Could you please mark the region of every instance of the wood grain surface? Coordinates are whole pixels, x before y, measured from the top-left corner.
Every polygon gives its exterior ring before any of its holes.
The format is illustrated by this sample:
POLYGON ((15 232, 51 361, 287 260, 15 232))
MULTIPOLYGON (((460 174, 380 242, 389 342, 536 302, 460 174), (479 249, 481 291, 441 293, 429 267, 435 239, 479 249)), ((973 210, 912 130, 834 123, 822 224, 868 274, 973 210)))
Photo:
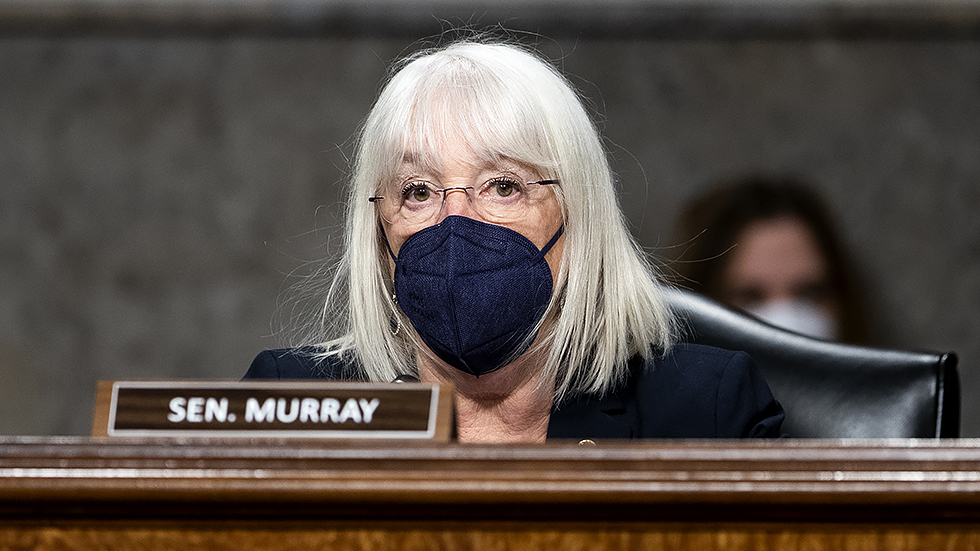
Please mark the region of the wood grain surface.
POLYGON ((810 551, 839 550, 870 551, 950 550, 978 549, 978 534, 976 530, 953 529, 915 531, 906 529, 880 530, 871 528, 807 530, 796 527, 763 529, 663 528, 654 526, 646 530, 608 529, 549 530, 519 529, 477 530, 470 529, 362 530, 252 530, 172 529, 42 528, 31 530, 0 528, 0 548, 15 550, 113 549, 118 550, 207 549, 218 551, 272 550, 285 551, 306 549, 347 550, 477 550, 492 549, 608 551, 634 549, 682 551, 691 550, 806 550, 810 551))
POLYGON ((677 549, 923 550, 944 549, 980 549, 980 443, 973 441, 827 441, 600 443, 595 447, 557 443, 535 446, 328 442, 62 438, 0 438, 0 549, 444 549, 677 549))

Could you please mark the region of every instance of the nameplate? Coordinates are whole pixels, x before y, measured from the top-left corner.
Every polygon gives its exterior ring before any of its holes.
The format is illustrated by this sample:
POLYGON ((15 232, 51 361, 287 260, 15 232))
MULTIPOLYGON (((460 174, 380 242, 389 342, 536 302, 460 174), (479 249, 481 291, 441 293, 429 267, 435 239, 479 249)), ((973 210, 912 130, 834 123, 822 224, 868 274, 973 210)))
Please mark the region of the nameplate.
POLYGON ((450 387, 423 383, 396 383, 388 384, 304 381, 300 382, 258 381, 230 382, 204 381, 99 381, 93 428, 93 436, 126 437, 244 437, 368 439, 411 439, 448 441, 451 433, 452 413, 452 392, 450 387))

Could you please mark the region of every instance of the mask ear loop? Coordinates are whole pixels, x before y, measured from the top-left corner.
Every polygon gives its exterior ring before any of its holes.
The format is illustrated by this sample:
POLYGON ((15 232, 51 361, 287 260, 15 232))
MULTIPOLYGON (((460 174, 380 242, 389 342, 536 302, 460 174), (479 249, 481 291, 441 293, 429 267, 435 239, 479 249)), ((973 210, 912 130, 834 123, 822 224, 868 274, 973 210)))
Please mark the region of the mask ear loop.
POLYGON ((391 247, 385 231, 383 225, 379 222, 379 227, 387 249, 393 261, 397 263, 398 260, 393 251, 391 247))
MULTIPOLYGON (((538 255, 535 259, 535 262, 538 261, 545 256, 556 243, 559 238, 563 235, 565 227, 563 223, 562 226, 558 229, 554 235, 545 246, 541 250, 538 255)), ((390 246, 389 249, 390 252, 390 246)))
MULTIPOLYGON (((565 227, 563 223, 561 226, 552 237, 533 259, 534 264, 541 261, 545 255, 549 252, 563 234, 565 227)), ((503 361, 508 362, 508 363, 515 360, 516 356, 503 361)), ((538 328, 542 322, 543 316, 541 320, 538 321, 538 328)), ((532 335, 536 333, 536 330, 532 335)))
MULTIPOLYGON (((392 315, 389 321, 389 329, 392 335, 395 336, 399 334, 401 326, 400 317, 394 309, 393 310, 392 315)), ((397 259, 391 247, 383 226, 379 220, 379 227, 387 249, 393 261, 397 264, 397 259)), ((393 305, 397 307, 398 303, 396 294, 392 290, 391 297, 391 301, 393 305)))
MULTIPOLYGON (((559 238, 563 235, 565 228, 564 223, 560 227, 549 241, 539 252, 536 256, 534 260, 535 263, 541 261, 543 258, 551 249, 557 242, 559 238)), ((538 322, 540 328, 540 324, 543 323, 543 317, 542 320, 538 322)))

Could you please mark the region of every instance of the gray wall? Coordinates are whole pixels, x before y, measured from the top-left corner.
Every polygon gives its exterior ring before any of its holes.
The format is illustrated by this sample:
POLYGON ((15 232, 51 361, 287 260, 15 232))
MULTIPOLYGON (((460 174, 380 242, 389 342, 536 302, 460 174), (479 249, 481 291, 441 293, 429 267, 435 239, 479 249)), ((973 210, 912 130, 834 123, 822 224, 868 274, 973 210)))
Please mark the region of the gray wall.
MULTIPOLYGON (((339 237, 341 189, 352 135, 369 107, 389 62, 412 45, 415 37, 358 33, 56 33, 22 30, 0 38, 0 434, 88 434, 97 379, 184 378, 239 378, 256 352, 277 344, 272 321, 295 271, 324 256, 339 237)), ((980 437, 980 377, 975 368, 980 357, 980 44, 973 34, 951 38, 932 31, 907 40, 890 36, 635 34, 622 39, 585 34, 536 39, 542 51, 559 62, 594 105, 622 182, 622 202, 638 239, 655 254, 669 256, 671 220, 679 207, 717 178, 749 171, 793 173, 814 181, 829 201, 868 282, 882 345, 956 351, 960 354, 964 390, 963 435, 980 437)))

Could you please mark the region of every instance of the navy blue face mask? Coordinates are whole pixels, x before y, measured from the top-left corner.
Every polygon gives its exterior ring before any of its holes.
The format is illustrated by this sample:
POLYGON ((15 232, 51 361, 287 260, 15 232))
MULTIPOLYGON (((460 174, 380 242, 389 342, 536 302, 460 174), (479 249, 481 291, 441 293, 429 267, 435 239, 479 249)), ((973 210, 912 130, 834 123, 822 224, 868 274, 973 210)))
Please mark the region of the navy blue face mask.
POLYGON ((534 338, 537 323, 545 313, 553 291, 552 274, 544 257, 563 233, 563 226, 540 252, 531 241, 519 233, 508 228, 454 215, 409 237, 400 248, 398 258, 389 250, 395 261, 394 288, 398 304, 427 346, 442 360, 462 371, 478 376, 498 369, 527 350, 534 338))

